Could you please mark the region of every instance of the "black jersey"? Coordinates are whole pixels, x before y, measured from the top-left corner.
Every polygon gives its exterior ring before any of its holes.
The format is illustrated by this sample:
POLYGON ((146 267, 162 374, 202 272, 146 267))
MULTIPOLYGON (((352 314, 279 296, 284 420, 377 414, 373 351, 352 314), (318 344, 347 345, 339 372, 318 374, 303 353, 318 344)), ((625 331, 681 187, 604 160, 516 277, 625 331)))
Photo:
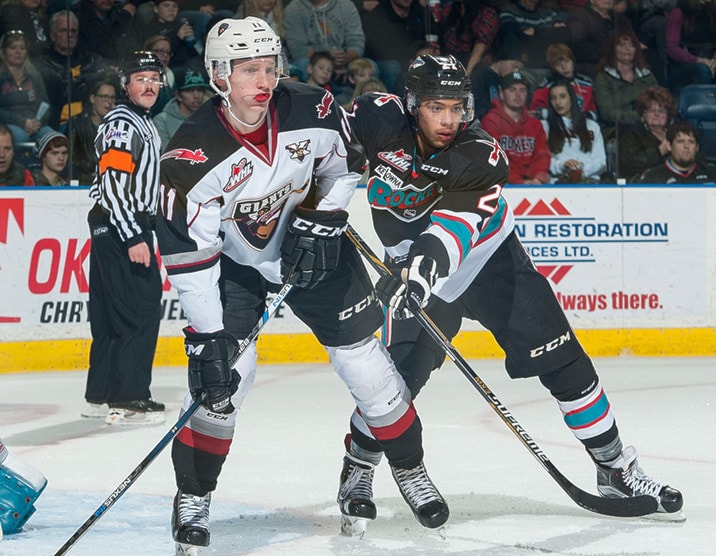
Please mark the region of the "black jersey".
POLYGON ((349 119, 357 139, 363 146, 369 161, 370 173, 367 185, 367 195, 376 232, 390 258, 399 261, 406 259, 413 242, 420 241, 421 247, 433 257, 449 276, 438 281, 432 292, 447 301, 455 299, 473 279, 490 256, 514 228, 514 217, 502 194, 502 187, 507 182, 509 171, 507 157, 495 139, 482 129, 477 121, 465 127, 449 147, 425 159, 418 154, 412 120, 406 113, 402 99, 393 95, 373 93, 358 98, 349 119))
POLYGON ((713 165, 696 162, 686 171, 680 170, 673 165, 668 157, 663 163, 648 169, 641 174, 637 181, 640 183, 661 183, 665 184, 680 183, 716 183, 716 169, 713 165))

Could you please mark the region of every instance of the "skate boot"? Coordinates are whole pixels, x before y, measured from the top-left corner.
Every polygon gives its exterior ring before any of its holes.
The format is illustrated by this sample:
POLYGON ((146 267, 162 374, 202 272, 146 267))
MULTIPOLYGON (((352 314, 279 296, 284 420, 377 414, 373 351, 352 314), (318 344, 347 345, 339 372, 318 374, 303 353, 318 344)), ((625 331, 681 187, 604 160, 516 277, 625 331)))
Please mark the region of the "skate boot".
POLYGON ((658 514, 666 514, 661 517, 670 521, 685 521, 685 515, 681 511, 683 504, 683 498, 679 491, 667 485, 663 485, 646 475, 638 463, 636 450, 632 445, 624 449, 619 457, 608 465, 597 463, 597 489, 602 496, 610 498, 624 498, 641 495, 653 496, 658 502, 658 514))
POLYGON ((377 511, 373 499, 372 485, 375 465, 361 459, 347 452, 343 459, 344 463, 340 478, 340 485, 337 500, 341 513, 341 534, 348 536, 355 536, 362 538, 366 532, 367 521, 376 519, 377 511))
POLYGON ((404 499, 408 503, 419 522, 425 527, 433 529, 443 526, 449 517, 449 507, 430 479, 422 462, 417 466, 411 469, 402 469, 391 466, 392 474, 404 499))
POLYGON ((195 496, 178 491, 174 500, 172 516, 172 526, 173 538, 176 542, 176 555, 187 556, 194 556, 199 554, 199 547, 208 546, 210 541, 209 524, 209 508, 211 497, 210 492, 203 496, 195 496))

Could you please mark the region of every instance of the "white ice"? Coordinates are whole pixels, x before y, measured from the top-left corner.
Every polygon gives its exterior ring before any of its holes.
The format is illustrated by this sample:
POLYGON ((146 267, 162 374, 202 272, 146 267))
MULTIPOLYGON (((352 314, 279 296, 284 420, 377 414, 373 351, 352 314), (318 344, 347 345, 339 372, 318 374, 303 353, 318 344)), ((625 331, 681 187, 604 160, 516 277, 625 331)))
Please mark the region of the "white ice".
MULTIPOLYGON (((577 508, 450 362, 434 375, 416 402, 424 427, 425 463, 434 481, 450 504, 451 516, 443 538, 418 524, 398 493, 385 462, 378 468, 375 484, 378 517, 362 540, 340 536, 335 499, 351 400, 329 364, 260 365, 257 380, 240 415, 235 439, 211 506, 212 543, 202 554, 319 556, 464 555, 514 556, 555 555, 688 556, 714 554, 716 511, 716 410, 716 361, 711 358, 643 358, 624 357, 595 360, 625 442, 637 446, 642 467, 655 478, 679 488, 684 493, 687 522, 679 524, 605 517, 577 508)), ((1 556, 53 555, 161 440, 175 421, 186 384, 184 369, 159 367, 154 374, 153 395, 167 404, 167 424, 142 428, 119 428, 79 417, 85 378, 84 372, 0 374, 0 434, 11 451, 47 475, 49 485, 36 504, 37 511, 20 534, 6 535, 0 544, 1 556)), ((175 487, 169 446, 70 550, 71 555, 173 555, 169 521, 175 487)), ((585 490, 596 493, 594 469, 582 447, 565 428, 556 405, 536 380, 509 380, 500 361, 471 361, 474 369, 566 477, 585 490)))

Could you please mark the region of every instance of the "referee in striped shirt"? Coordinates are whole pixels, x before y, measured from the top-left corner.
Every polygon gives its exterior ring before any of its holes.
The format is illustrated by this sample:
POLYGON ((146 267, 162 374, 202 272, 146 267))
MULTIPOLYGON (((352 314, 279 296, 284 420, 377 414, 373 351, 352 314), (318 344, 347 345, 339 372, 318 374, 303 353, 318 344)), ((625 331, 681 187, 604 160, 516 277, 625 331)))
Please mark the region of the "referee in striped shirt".
POLYGON ((127 98, 108 113, 99 126, 95 140, 99 168, 89 194, 96 202, 88 216, 91 239, 89 286, 89 310, 92 338, 83 416, 103 418, 111 425, 144 425, 164 422, 164 405, 153 400, 150 393, 151 374, 161 315, 162 283, 154 250, 153 230, 159 192, 160 138, 149 114, 165 81, 165 74, 159 58, 151 52, 138 51, 131 54, 122 66, 119 75, 122 89, 127 98))

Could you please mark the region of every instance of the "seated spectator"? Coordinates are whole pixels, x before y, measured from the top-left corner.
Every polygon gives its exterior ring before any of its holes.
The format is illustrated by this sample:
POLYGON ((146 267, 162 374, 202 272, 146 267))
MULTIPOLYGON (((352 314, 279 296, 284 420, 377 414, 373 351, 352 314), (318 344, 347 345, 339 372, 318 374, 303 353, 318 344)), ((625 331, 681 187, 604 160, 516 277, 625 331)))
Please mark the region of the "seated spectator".
POLYGON ((547 120, 542 122, 547 136, 547 142, 551 155, 550 171, 552 183, 598 183, 606 167, 606 156, 604 142, 599 125, 591 119, 587 119, 579 108, 576 94, 569 80, 563 78, 554 82, 549 89, 549 103, 547 120))
POLYGON ((549 182, 550 155, 545 132, 539 120, 529 115, 527 110, 528 82, 521 72, 515 72, 502 78, 500 98, 493 101, 493 107, 481 120, 482 127, 497 140, 509 159, 509 184, 543 184, 549 182))
POLYGON ((556 42, 568 42, 569 36, 566 26, 567 14, 541 5, 541 0, 512 0, 501 10, 499 17, 499 31, 497 40, 500 45, 508 45, 519 50, 521 54, 520 60, 524 63, 523 75, 528 78, 532 90, 547 77, 545 54, 546 50, 549 45, 556 42))
POLYGON ((152 36, 161 35, 170 41, 172 55, 169 66, 176 68, 186 65, 190 60, 199 58, 199 51, 195 48, 196 42, 194 31, 186 19, 178 20, 179 8, 178 0, 154 0, 154 17, 143 25, 137 25, 137 32, 139 39, 142 43, 152 36))
POLYGON ((632 11, 630 15, 633 27, 642 45, 646 61, 660 84, 666 86, 667 78, 668 52, 666 38, 666 26, 667 16, 676 6, 678 0, 639 0, 630 5, 632 11))
POLYGON ((180 8, 179 19, 186 19, 193 28, 196 40, 196 44, 202 54, 205 42, 206 34, 212 24, 223 19, 234 17, 238 3, 242 0, 181 0, 180 8))
POLYGON ((516 71, 521 71, 524 65, 520 59, 520 50, 503 46, 496 50, 492 63, 484 61, 477 65, 471 75, 471 88, 475 105, 475 117, 480 120, 492 107, 493 100, 499 98, 500 88, 500 82, 503 77, 516 71))
POLYGON ((341 106, 346 110, 351 112, 355 99, 362 95, 373 92, 380 93, 388 93, 387 89, 384 83, 380 79, 373 77, 358 84, 355 89, 352 98, 346 103, 341 106))
POLYGON ((336 96, 336 100, 339 104, 344 105, 350 103, 351 105, 354 97, 355 88, 362 82, 374 78, 376 74, 376 68, 373 62, 366 58, 356 58, 349 63, 347 69, 347 77, 346 84, 344 85, 340 94, 336 96))
POLYGON ((469 75, 482 60, 495 40, 500 24, 497 10, 482 0, 455 0, 444 5, 438 4, 430 8, 435 19, 439 24, 439 34, 440 54, 445 55, 453 55, 462 63, 469 75))
POLYGON ((315 86, 323 88, 330 91, 332 90, 330 83, 334 68, 333 59, 329 51, 316 51, 310 56, 307 68, 307 78, 306 83, 315 86))
POLYGON ((234 17, 242 19, 250 16, 257 17, 267 22, 277 35, 285 42, 284 9, 284 4, 282 0, 244 0, 239 4, 234 17))
POLYGON ((618 127, 624 127, 639 122, 639 116, 635 110, 636 97, 641 91, 658 84, 656 78, 647 67, 636 35, 631 30, 620 30, 609 37, 599 64, 594 86, 596 104, 599 111, 599 116, 605 138, 607 142, 615 136, 618 127))
POLYGON ((578 72, 583 73, 594 79, 597 72, 597 65, 604 50, 608 37, 617 31, 629 30, 634 31, 630 19, 622 12, 617 12, 614 8, 615 0, 590 0, 584 8, 569 10, 567 24, 570 34, 569 43, 573 49, 576 59, 576 68, 578 72))
POLYGON ((285 34, 286 44, 291 60, 304 74, 304 81, 308 81, 307 66, 313 53, 319 51, 329 51, 333 58, 335 79, 334 85, 339 85, 344 81, 348 62, 364 55, 365 38, 357 9, 351 0, 295 0, 288 4, 285 11, 285 34))
POLYGON ((546 110, 549 104, 549 89, 552 84, 559 79, 565 79, 569 81, 576 94, 579 110, 591 119, 598 121, 597 109, 594 97, 594 90, 591 78, 583 74, 575 74, 575 55, 569 46, 563 43, 556 43, 549 46, 546 51, 547 63, 552 71, 546 81, 533 93, 529 109, 537 118, 546 119, 546 110))
POLYGON ((78 180, 80 185, 89 185, 93 183, 96 173, 98 162, 94 144, 98 126, 103 117, 115 106, 117 97, 118 85, 116 77, 101 77, 91 84, 81 114, 71 117, 64 132, 70 139, 72 156, 70 172, 71 177, 78 180))
POLYGON ((661 184, 684 183, 716 183, 716 167, 698 160, 699 138, 696 128, 691 123, 680 121, 669 126, 666 137, 670 145, 670 151, 664 162, 644 171, 635 182, 640 183, 654 183, 661 184))
POLYGON ((175 98, 168 102, 163 109, 153 120, 158 130, 163 149, 168 144, 169 140, 184 121, 196 111, 204 102, 211 89, 204 72, 190 67, 178 70, 176 77, 176 83, 175 98))
POLYGON ((13 136, 9 128, 0 122, 0 186, 27 186, 34 185, 34 181, 30 172, 14 160, 14 143, 13 136))
POLYGON ((69 143, 66 136, 58 132, 54 132, 44 136, 36 142, 35 153, 41 164, 40 168, 31 172, 35 185, 42 186, 62 186, 69 184, 63 174, 68 162, 68 147, 69 143))
POLYGON ((0 17, 0 35, 12 30, 20 30, 25 34, 29 55, 32 60, 44 49, 48 43, 47 6, 43 0, 8 0, 2 2, 2 11, 0 17))
POLYGON ((363 31, 365 35, 365 56, 378 64, 378 74, 390 93, 402 96, 404 92, 404 78, 408 68, 418 50, 425 46, 427 34, 437 34, 437 25, 431 17, 426 19, 426 11, 418 0, 381 0, 379 5, 362 16, 363 31))
POLYGON ((0 121, 5 122, 12 133, 15 143, 24 143, 31 142, 54 130, 47 125, 50 105, 42 78, 29 61, 26 41, 24 33, 20 31, 7 31, 0 39, 0 121))
POLYGON ((670 144, 666 137, 668 125, 673 121, 677 111, 676 101, 667 89, 659 85, 649 88, 639 93, 636 99, 636 112, 640 116, 641 121, 624 129, 620 136, 618 144, 618 157, 616 163, 617 172, 618 176, 632 182, 644 171, 663 162, 670 152, 670 144))
POLYGON ((160 35, 155 35, 146 39, 143 45, 143 50, 153 52, 163 65, 166 80, 166 84, 160 88, 159 94, 157 100, 149 112, 153 117, 160 113, 169 101, 174 98, 175 86, 175 78, 174 73, 170 66, 173 54, 170 41, 167 37, 160 35))
POLYGON ((681 88, 690 84, 713 84, 716 73, 716 5, 712 0, 679 0, 678 6, 670 12, 666 24, 667 55, 669 60, 669 86, 676 97, 681 88))
POLYGON ((79 29, 78 46, 83 50, 98 54, 117 67, 128 54, 139 49, 140 43, 137 37, 132 17, 129 12, 118 7, 113 0, 81 0, 71 8, 77 16, 79 23, 79 29))
POLYGON ((89 81, 95 78, 97 73, 105 71, 108 63, 98 55, 77 48, 79 25, 76 15, 67 9, 53 14, 50 19, 50 43, 36 62, 44 82, 51 107, 48 124, 55 129, 59 129, 60 125, 66 123, 72 114, 78 114, 82 109, 81 99, 86 97, 89 81))

